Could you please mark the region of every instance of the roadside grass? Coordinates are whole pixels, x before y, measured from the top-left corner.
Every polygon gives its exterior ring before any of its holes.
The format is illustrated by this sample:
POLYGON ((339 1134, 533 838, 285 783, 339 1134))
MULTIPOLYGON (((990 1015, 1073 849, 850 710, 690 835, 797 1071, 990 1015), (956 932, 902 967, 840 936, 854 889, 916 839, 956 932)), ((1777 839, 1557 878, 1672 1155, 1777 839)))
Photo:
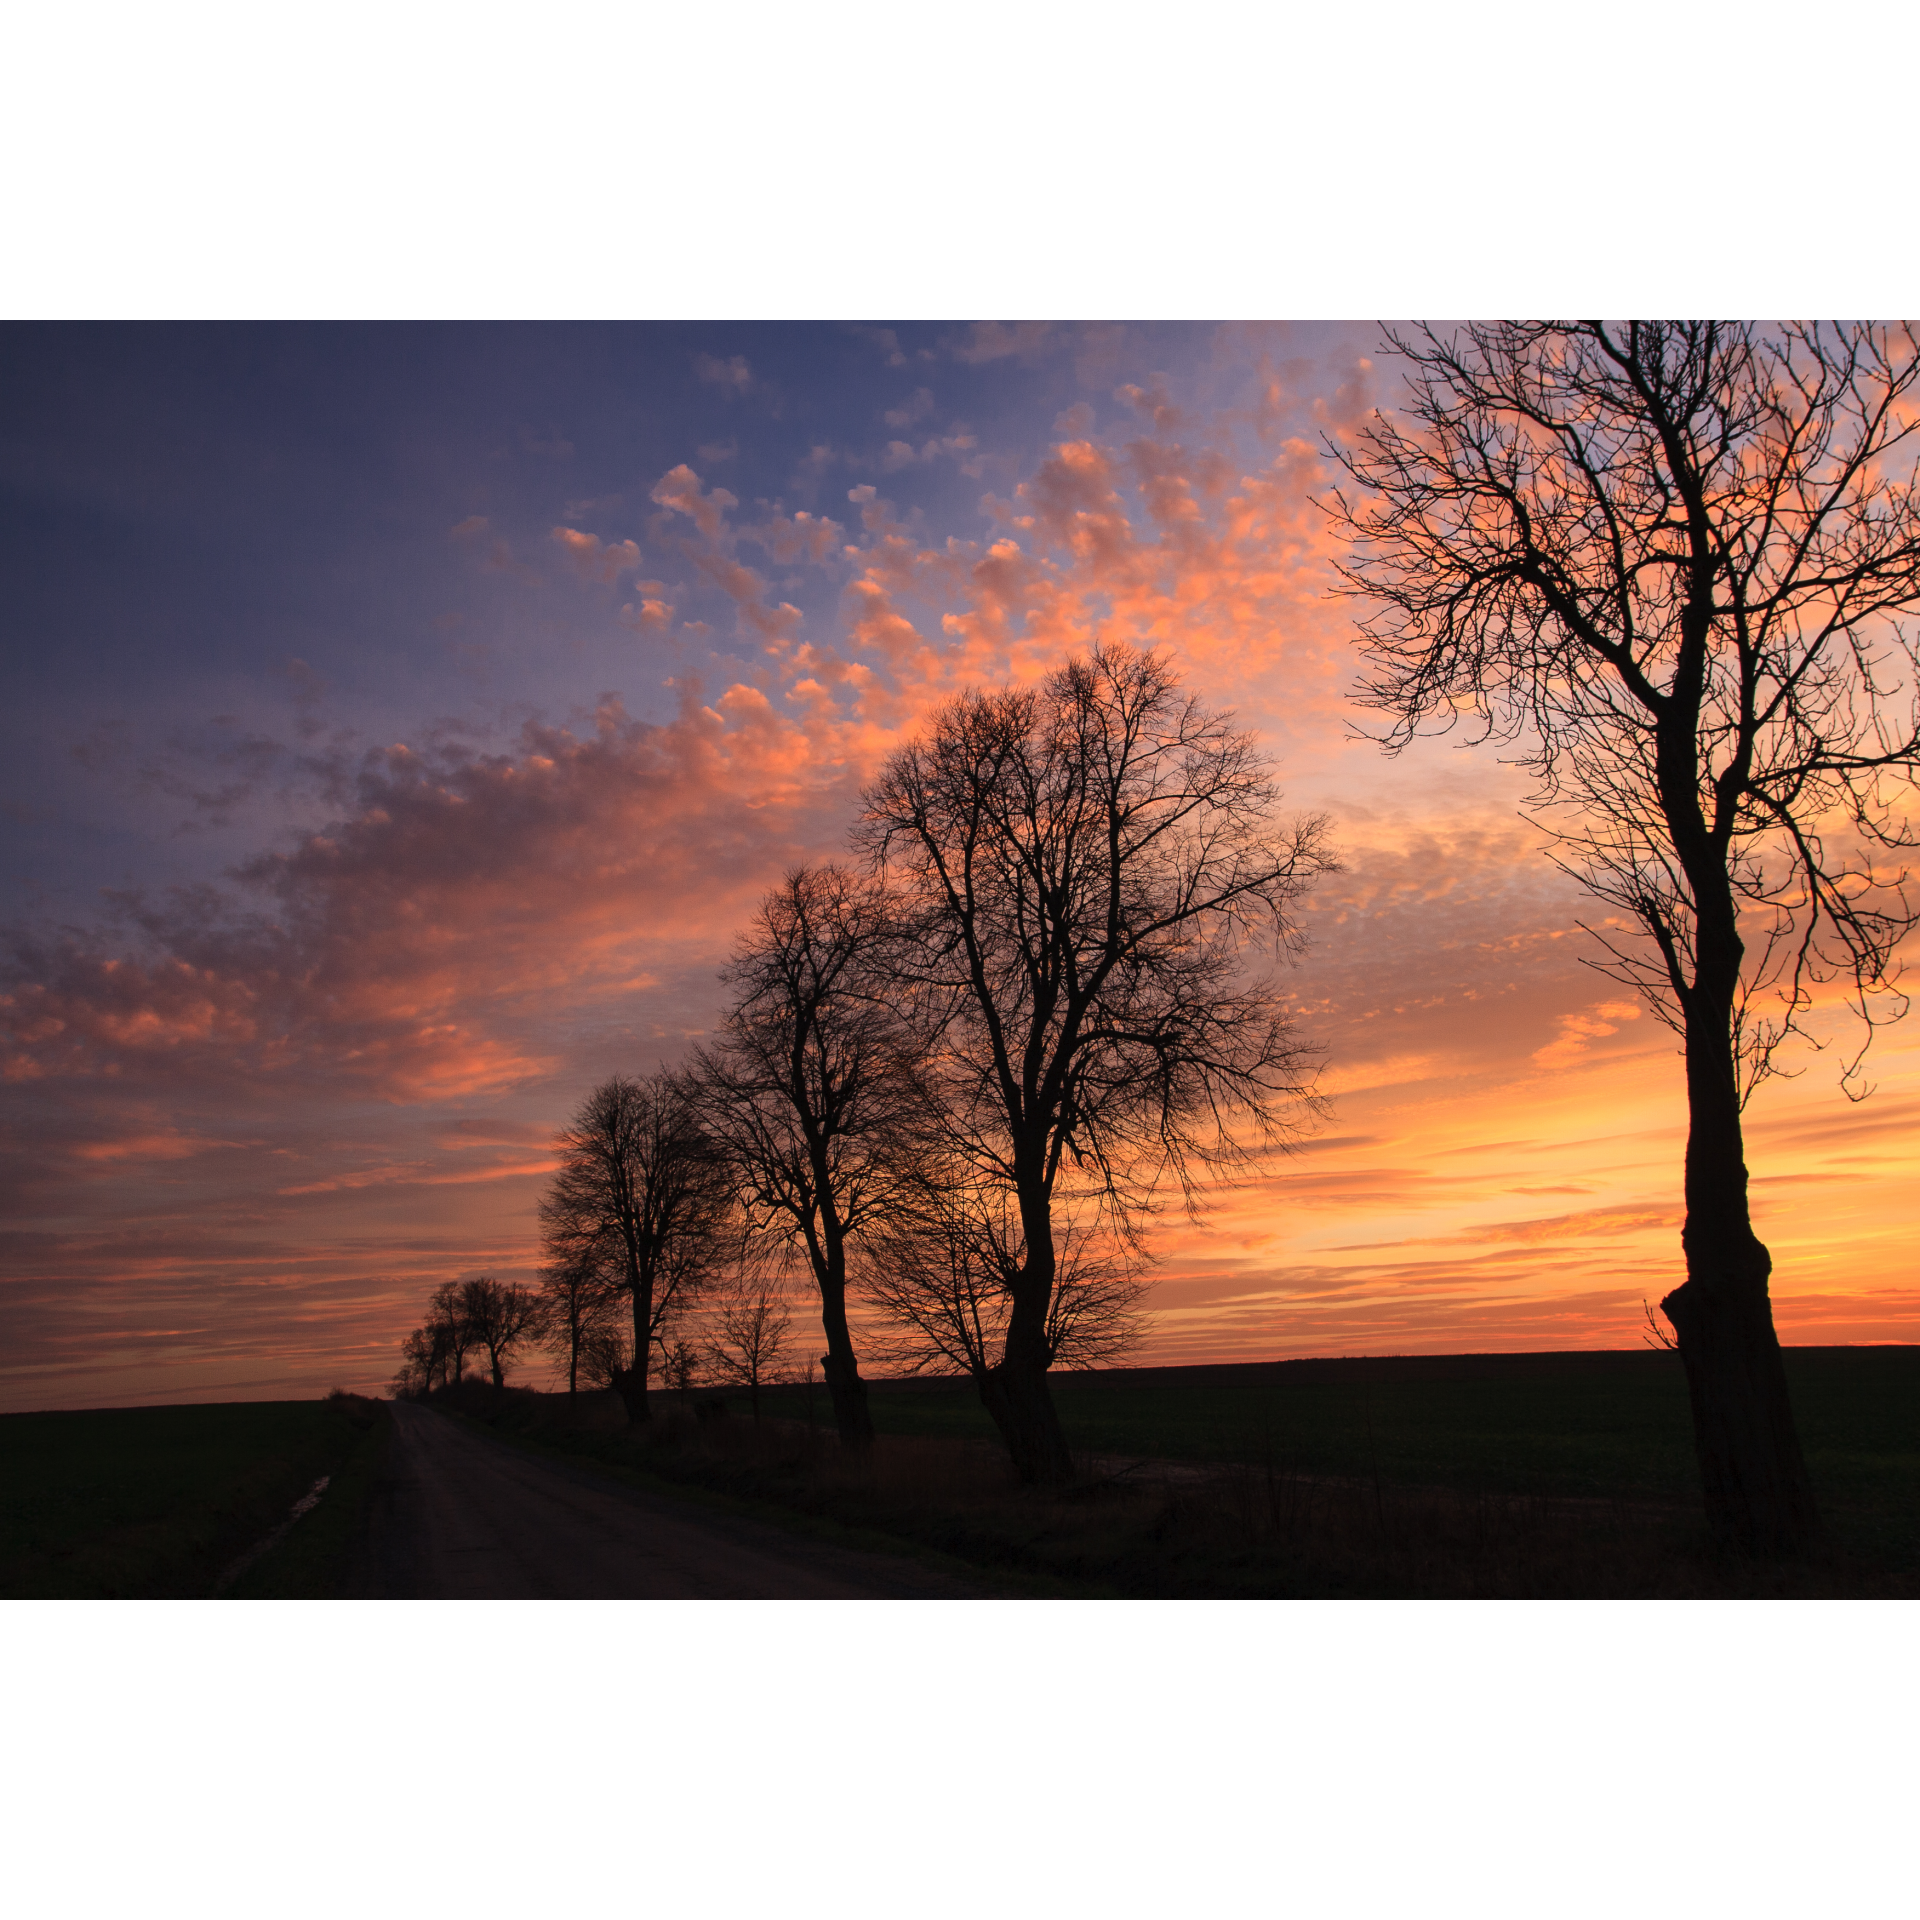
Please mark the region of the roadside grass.
POLYGON ((356 1437, 350 1450, 331 1475, 328 1486, 315 1508, 292 1525, 285 1537, 245 1568, 226 1591, 226 1597, 240 1599, 341 1598, 374 1491, 386 1467, 392 1420, 384 1403, 360 1400, 367 1417, 356 1421, 356 1437))
MULTIPOLYGON (((1339 1359, 1060 1375, 1052 1387, 1071 1446, 1087 1455, 1239 1465, 1297 1480, 1344 1479, 1477 1500, 1596 1501, 1694 1512, 1699 1493, 1685 1378, 1675 1353, 1644 1351, 1339 1359)), ((1845 1556, 1888 1572, 1920 1576, 1920 1347, 1787 1348, 1784 1360, 1803 1447, 1833 1542, 1845 1556)), ((968 1381, 875 1382, 870 1401, 879 1430, 993 1441, 993 1428, 968 1381)), ((790 1418, 805 1414, 807 1389, 789 1386, 762 1392, 765 1411, 790 1418)), ((731 1418, 746 1416, 745 1396, 724 1395, 731 1418)), ((815 1418, 832 1419, 824 1391, 815 1389, 815 1418)))
POLYGON ((1227 1595, 1605 1597, 1920 1595, 1920 1348, 1790 1349, 1787 1361, 1801 1429, 1833 1541, 1817 1561, 1775 1566, 1721 1554, 1700 1525, 1684 1378, 1672 1353, 1545 1354, 1273 1363, 1268 1366, 1129 1370, 1058 1378, 1055 1396, 1084 1473, 1066 1490, 1019 1488, 968 1382, 876 1382, 872 1400, 880 1442, 864 1461, 837 1447, 824 1391, 793 1387, 766 1392, 757 1429, 742 1394, 657 1395, 661 1418, 631 1430, 599 1395, 567 1411, 564 1396, 468 1389, 469 1414, 547 1445, 760 1506, 907 1540, 1001 1576, 1039 1577, 1067 1591, 1166 1596, 1227 1595), (719 1402, 726 1417, 694 1419, 692 1407, 719 1402))
POLYGON ((1007 1478, 1004 1461, 990 1450, 956 1450, 942 1442, 890 1437, 855 1472, 860 1498, 834 1497, 847 1463, 832 1436, 797 1423, 769 1420, 763 1429, 725 1423, 714 1432, 664 1395, 660 1418, 647 1429, 629 1428, 616 1395, 584 1392, 570 1405, 566 1396, 471 1380, 428 1396, 432 1408, 529 1452, 563 1458, 642 1490, 665 1494, 715 1512, 750 1518, 829 1546, 908 1557, 943 1573, 990 1584, 1004 1597, 1109 1597, 1112 1590, 999 1558, 990 1562, 958 1551, 941 1529, 890 1526, 890 1502, 874 1499, 876 1469, 882 1486, 908 1484, 923 1513, 965 1505, 978 1483, 1002 1492, 1007 1478))
POLYGON ((371 1429, 376 1403, 339 1394, 324 1401, 261 1402, 0 1415, 0 1596, 52 1598, 196 1597, 210 1594, 226 1568, 280 1522, 320 1476, 336 1473, 371 1429))

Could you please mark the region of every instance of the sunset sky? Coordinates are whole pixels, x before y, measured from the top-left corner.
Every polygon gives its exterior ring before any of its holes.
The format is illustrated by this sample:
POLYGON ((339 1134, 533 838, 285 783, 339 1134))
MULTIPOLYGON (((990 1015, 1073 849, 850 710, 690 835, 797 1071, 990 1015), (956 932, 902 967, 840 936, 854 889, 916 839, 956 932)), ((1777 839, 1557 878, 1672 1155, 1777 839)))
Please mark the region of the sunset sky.
MULTIPOLYGON (((1374 325, 8 326, 0 359, 5 618, 0 1409, 288 1395, 385 1383, 433 1285, 483 1272, 530 1282, 551 1137, 595 1080, 673 1063, 714 1025, 727 947, 764 890, 794 863, 842 856, 863 780, 954 691, 1033 677, 1102 637, 1170 649, 1192 690, 1254 727, 1279 763, 1289 808, 1327 812, 1344 867, 1310 901, 1308 958, 1289 976, 1303 1036, 1324 1049, 1332 1116, 1299 1151, 1188 1219, 1164 1215, 1143 1361, 1638 1345, 1643 1307, 1678 1281, 1683 1091, 1673 1035, 1586 964, 1594 907, 1542 857, 1515 770, 1438 740, 1391 760, 1356 730, 1354 603, 1331 595, 1340 546, 1321 510, 1336 445, 1399 390, 1374 325)), ((1912 1253, 1920 1019, 1877 1040, 1864 1104, 1839 1091, 1839 1044, 1761 1091, 1748 1115, 1757 1226, 1775 1254, 1775 1319, 1789 1343, 1920 1339, 1912 1253)))

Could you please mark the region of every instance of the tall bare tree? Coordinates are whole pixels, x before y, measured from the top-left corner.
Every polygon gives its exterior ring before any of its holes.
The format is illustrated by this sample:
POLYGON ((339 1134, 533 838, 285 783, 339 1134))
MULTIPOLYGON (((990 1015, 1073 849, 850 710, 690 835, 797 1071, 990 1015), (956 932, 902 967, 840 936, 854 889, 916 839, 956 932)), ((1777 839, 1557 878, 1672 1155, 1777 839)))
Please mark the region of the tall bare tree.
POLYGON ((610 1262, 633 1321, 631 1359, 613 1379, 634 1423, 649 1419, 647 1384, 653 1348, 670 1318, 701 1291, 723 1257, 723 1227, 730 1203, 723 1162, 699 1123, 680 1083, 658 1072, 644 1081, 615 1076, 593 1090, 557 1141, 561 1162, 539 1212, 551 1260, 581 1259, 596 1247, 610 1262))
POLYGON ((692 1080, 707 1129, 724 1150, 749 1231, 803 1251, 821 1303, 826 1375, 842 1442, 858 1448, 871 1442, 872 1424, 847 1317, 850 1248, 877 1222, 895 1211, 929 1137, 927 1104, 912 1043, 890 998, 881 958, 891 935, 881 895, 832 865, 795 870, 767 896, 726 972, 734 994, 716 1046, 698 1055, 692 1080))
POLYGON ((1018 1218, 1018 1267, 1008 1274, 1004 1344, 980 1389, 1024 1479, 1065 1478, 1072 1464, 1046 1382, 1059 1271, 1055 1194, 1076 1186, 1097 1201, 1110 1231, 1128 1234, 1169 1178, 1193 1203, 1201 1170, 1245 1152, 1247 1134, 1278 1144, 1311 1103, 1311 1064, 1274 982, 1248 970, 1249 948, 1263 936, 1284 953, 1300 941, 1291 910, 1316 876, 1333 866, 1318 817, 1278 824, 1272 770, 1249 736, 1184 693, 1164 656, 1110 644, 1026 689, 967 693, 941 711, 928 734, 895 754, 866 796, 860 839, 900 897, 902 927, 889 966, 922 1019, 953 1150, 982 1194, 1005 1194, 1018 1218))
POLYGON ((1689 1105, 1684 1282, 1663 1300, 1686 1368, 1707 1511, 1716 1527, 1754 1548, 1793 1550, 1816 1537, 1818 1519, 1791 1412, 1769 1298, 1770 1256, 1750 1224, 1741 1109, 1824 980, 1845 979, 1866 1026, 1905 1005, 1890 989, 1894 948, 1915 917, 1903 857, 1914 844, 1906 803, 1920 756, 1920 660, 1894 619, 1920 606, 1920 500, 1913 475, 1920 359, 1909 327, 1586 322, 1491 325, 1390 337, 1412 384, 1403 423, 1382 417, 1340 458, 1357 486, 1336 508, 1358 547, 1348 580, 1382 608, 1364 627, 1372 667, 1366 698, 1392 716, 1388 746, 1465 720, 1532 770, 1564 864, 1620 916, 1600 929, 1604 969, 1633 984, 1682 1037, 1689 1105))

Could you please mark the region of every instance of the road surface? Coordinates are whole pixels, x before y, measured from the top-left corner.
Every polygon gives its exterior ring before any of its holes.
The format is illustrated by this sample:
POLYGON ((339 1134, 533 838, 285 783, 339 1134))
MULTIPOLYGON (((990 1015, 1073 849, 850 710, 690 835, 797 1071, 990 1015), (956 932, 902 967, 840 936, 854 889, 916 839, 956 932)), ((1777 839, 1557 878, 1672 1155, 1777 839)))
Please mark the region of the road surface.
POLYGON ((395 1401, 389 1408, 393 1424, 386 1470, 374 1490, 348 1590, 358 1598, 536 1598, 821 1599, 981 1598, 990 1590, 946 1577, 909 1559, 817 1544, 754 1520, 721 1514, 629 1487, 570 1463, 526 1454, 413 1403, 395 1401))

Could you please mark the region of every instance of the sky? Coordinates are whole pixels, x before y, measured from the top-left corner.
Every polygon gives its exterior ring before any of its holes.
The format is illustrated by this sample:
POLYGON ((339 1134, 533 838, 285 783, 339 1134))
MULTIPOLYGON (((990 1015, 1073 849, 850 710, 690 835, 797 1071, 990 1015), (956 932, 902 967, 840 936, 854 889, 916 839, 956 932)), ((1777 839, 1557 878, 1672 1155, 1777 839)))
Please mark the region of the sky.
MULTIPOLYGON (((1325 812, 1343 865, 1306 905, 1307 957, 1286 977, 1302 1037, 1323 1050, 1329 1115, 1296 1152, 1160 1221, 1142 1362, 1638 1345, 1646 1306, 1678 1281, 1684 1099, 1673 1035, 1588 964, 1595 907, 1544 858, 1516 769, 1442 739, 1385 756, 1354 701, 1356 603, 1335 593, 1341 546, 1323 510, 1336 448, 1399 395, 1394 362, 1372 324, 10 325, 0 330, 5 755, 0 757, 0 1409, 285 1396, 386 1382, 433 1286, 482 1273, 531 1282, 552 1137, 596 1080, 675 1063, 715 1025, 726 953, 764 891, 796 863, 844 856, 863 781, 959 689, 1030 680, 1103 638, 1168 649, 1194 693, 1239 715, 1277 761, 1289 810, 1325 812)), ((1920 1021, 1877 1040, 1864 1103, 1841 1094, 1838 1043, 1759 1092, 1747 1118, 1756 1221, 1775 1256, 1775 1319, 1787 1342, 1914 1340, 1919 1324, 1910 1243, 1920 1021)))

